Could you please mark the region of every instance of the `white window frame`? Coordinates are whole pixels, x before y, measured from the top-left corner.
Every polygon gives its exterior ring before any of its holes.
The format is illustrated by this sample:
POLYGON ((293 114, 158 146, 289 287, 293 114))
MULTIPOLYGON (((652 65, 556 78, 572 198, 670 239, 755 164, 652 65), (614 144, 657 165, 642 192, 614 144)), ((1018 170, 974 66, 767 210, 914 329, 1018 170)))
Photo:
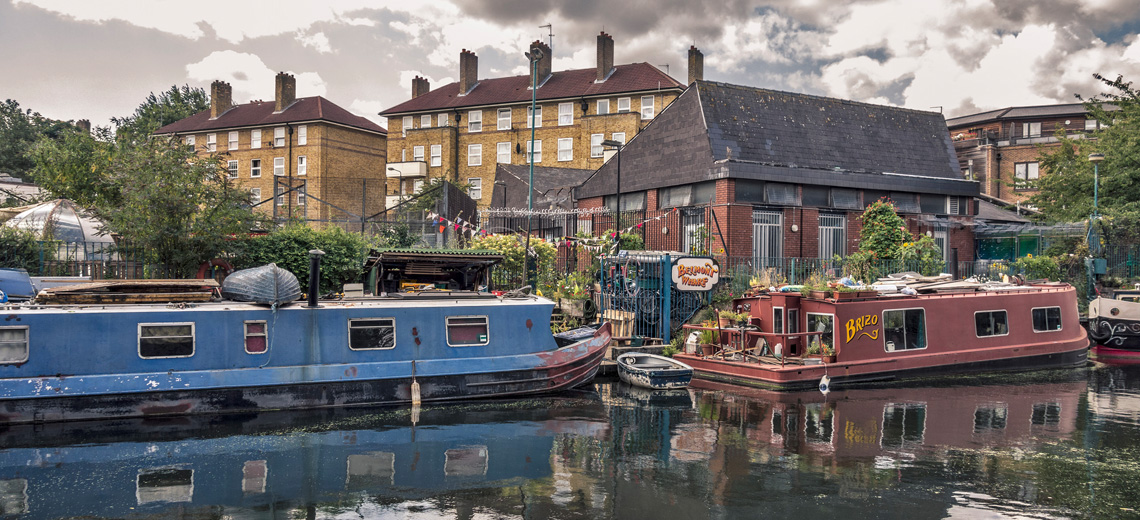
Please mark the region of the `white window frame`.
POLYGON ((590 143, 590 158, 600 158, 604 157, 604 148, 601 143, 604 141, 604 133, 602 134, 591 134, 590 143))
POLYGON ((432 119, 430 114, 425 114, 420 116, 420 128, 431 128, 431 119, 432 119))
POLYGON ((406 133, 408 130, 413 128, 413 116, 404 116, 401 120, 401 135, 406 138, 406 133))
POLYGON ((1086 119, 1084 128, 1086 132, 1091 131, 1096 131, 1098 128, 1098 123, 1096 119, 1086 119))
POLYGON ((469 144, 467 152, 467 162, 468 166, 481 166, 482 162, 481 161, 482 157, 481 144, 469 144))
POLYGON ((626 132, 614 132, 611 136, 612 139, 619 142, 621 142, 623 147, 626 143, 626 132))
POLYGON ((596 101, 596 111, 597 115, 605 115, 610 113, 609 111, 610 103, 608 99, 601 99, 596 101))
POLYGON ((1033 322, 1032 312, 1038 310, 1042 310, 1057 309, 1059 314, 1061 314, 1061 310, 1060 306, 1047 306, 1045 307, 1035 307, 1031 308, 1031 325, 1035 333, 1050 333, 1062 331, 1064 327, 1063 315, 1059 316, 1061 328, 1056 329, 1039 330, 1033 322))
POLYGON ((287 190, 285 186, 281 185, 277 185, 276 188, 275 202, 277 206, 285 206, 285 193, 287 190))
POLYGON ((184 137, 184 144, 193 147, 196 145, 196 139, 194 135, 188 135, 184 137))
POLYGON ((652 119, 655 115, 655 96, 651 95, 641 97, 641 119, 645 120, 648 119, 652 119))
POLYGON ((1028 122, 1022 124, 1022 137, 1042 137, 1042 124, 1039 122, 1028 122))
POLYGON ((300 176, 306 175, 307 171, 307 156, 298 156, 297 171, 297 175, 300 176))
POLYGON ((480 110, 468 111, 468 133, 476 133, 481 132, 482 126, 481 122, 482 118, 482 111, 480 110))
POLYGON ((542 105, 537 105, 534 110, 534 117, 532 118, 531 113, 531 107, 527 106, 527 121, 526 128, 531 128, 532 119, 533 120, 534 128, 542 128, 542 105))
MULTIPOLYGON (((542 140, 534 140, 533 160, 534 164, 542 163, 542 140)), ((531 159, 531 145, 532 141, 528 140, 527 142, 528 164, 531 159)))
POLYGON ((251 205, 257 205, 262 201, 261 196, 261 188, 257 187, 254 188, 250 188, 250 197, 251 205))
POLYGON ((930 345, 929 330, 926 326, 925 313, 926 308, 918 307, 912 307, 910 308, 896 308, 883 310, 880 317, 880 322, 882 329, 882 338, 884 342, 884 352, 906 353, 907 352, 924 350, 929 349, 930 345), (921 310, 923 313, 923 326, 925 338, 925 345, 921 348, 909 349, 905 348, 892 350, 887 350, 886 345, 886 324, 885 315, 889 312, 904 312, 910 310, 921 310))
POLYGON ((1015 169, 1014 176, 1017 181, 1028 183, 1040 179, 1040 171, 1039 162, 1033 161, 1031 162, 1019 162, 1015 163, 1015 169))
MULTIPOLYGON (((196 327, 194 322, 149 322, 147 323, 139 323, 137 327, 137 354, 140 359, 148 360, 159 359, 190 358, 196 353, 196 327), (141 355, 142 331, 143 327, 159 327, 182 326, 186 326, 190 326, 190 335, 192 347, 190 355, 166 356, 157 356, 145 357, 141 355)), ((164 337, 186 337, 184 336, 161 336, 164 337)))
MULTIPOLYGON (((23 337, 24 355, 22 359, 16 359, 0 360, 3 364, 16 364, 25 362, 29 359, 30 345, 30 326, 6 326, 0 327, 0 331, 9 330, 23 330, 24 332, 23 337)), ((19 338, 15 340, 6 340, 4 343, 18 346, 20 341, 19 338)))
POLYGON ((497 110, 497 130, 510 130, 512 121, 512 112, 510 108, 501 108, 497 110))
POLYGON ((217 134, 215 133, 209 133, 205 136, 207 137, 206 142, 206 150, 209 152, 215 152, 216 148, 217 134))
POLYGON ((250 163, 251 170, 250 171, 250 178, 261 178, 262 165, 261 167, 262 159, 252 159, 250 163))
MULTIPOLYGON (((350 350, 355 351, 386 350, 391 350, 395 349, 397 341, 396 328, 396 319, 393 317, 370 317, 366 318, 355 318, 347 320, 348 338, 348 346, 350 350), (362 348, 353 348, 351 339, 353 326, 354 322, 378 321, 379 320, 389 320, 392 331, 392 345, 388 347, 362 348)), ((385 328, 390 326, 381 326, 385 328)))
MULTIPOLYGON (((837 326, 836 315, 833 313, 807 312, 805 316, 807 325, 808 323, 809 327, 812 321, 812 316, 826 316, 830 317, 832 328, 830 348, 833 354, 837 351, 838 344, 837 341, 837 326)), ((803 350, 801 356, 805 354, 809 345, 811 344, 812 339, 819 338, 822 348, 823 342, 823 334, 816 336, 806 336, 802 346, 803 350)), ((815 332, 810 330, 804 332, 815 332)))
POLYGON ((631 110, 631 97, 622 97, 617 100, 617 113, 630 112, 631 110))
POLYGON ((233 151, 239 149, 239 132, 235 131, 228 132, 228 144, 227 150, 233 151))
POLYGON ((437 167, 441 166, 442 146, 438 144, 430 145, 430 161, 429 165, 433 167, 437 167))
POLYGON ((994 309, 990 310, 974 311, 975 337, 978 338, 986 338, 1006 336, 1010 335, 1009 312, 1005 309, 994 309), (1005 313, 1005 326, 1006 330, 1004 334, 993 334, 984 336, 978 335, 977 324, 976 320, 978 315, 984 313, 990 314, 995 313, 1005 313))
POLYGON ((496 162, 502 164, 511 164, 511 142, 499 142, 496 146, 496 162))
POLYGON ((469 177, 467 180, 469 187, 467 191, 469 197, 475 200, 481 200, 481 184, 482 178, 478 177, 469 177))
POLYGON ((565 126, 572 125, 574 120, 574 103, 560 103, 558 106, 558 126, 565 126))
POLYGON ((273 165, 274 170, 273 172, 274 176, 285 176, 285 157, 275 157, 273 165))
POLYGON ((413 189, 412 190, 413 194, 417 194, 421 192, 423 188, 424 184, 424 179, 414 179, 412 182, 413 189))
POLYGON ((266 354, 269 350, 268 328, 266 320, 245 320, 243 323, 243 346, 247 354, 254 355, 259 355, 266 354), (251 352, 248 348, 248 339, 251 337, 265 337, 265 350, 258 352, 251 352), (263 333, 251 333, 248 327, 252 324, 261 324, 263 333))
MULTIPOLYGON (((784 307, 780 306, 773 306, 773 316, 772 320, 773 326, 773 333, 777 334, 781 334, 785 333, 787 315, 784 307), (777 320, 777 316, 779 316, 780 320, 777 320)), ((781 341, 778 338, 777 341, 781 341)))
POLYGON ((239 175, 238 170, 238 160, 227 160, 227 178, 232 179, 237 179, 239 175))
POLYGON ((557 162, 567 162, 573 160, 573 138, 559 138, 557 141, 557 162))
POLYGON ((284 147, 286 144, 285 138, 286 136, 285 127, 274 127, 274 147, 284 147))
POLYGON ((255 129, 251 131, 251 149, 260 149, 262 146, 262 129, 255 129))
POLYGON ((307 125, 299 125, 297 128, 297 145, 307 145, 307 125))
POLYGON ((413 161, 424 161, 425 157, 425 150, 423 145, 419 145, 417 146, 413 146, 413 161))
POLYGON ((297 195, 296 194, 297 206, 304 206, 306 203, 306 190, 307 184, 298 187, 295 191, 297 195))
POLYGON ((445 319, 445 336, 448 346, 460 348, 467 347, 484 346, 489 344, 490 334, 489 319, 487 315, 461 315, 457 316, 447 316, 445 319), (470 318, 483 318, 487 333, 487 336, 484 342, 480 343, 462 344, 452 344, 450 332, 451 320, 456 319, 468 319, 470 318))
POLYGON ((439 113, 437 116, 437 126, 440 127, 447 126, 449 121, 448 113, 439 113))

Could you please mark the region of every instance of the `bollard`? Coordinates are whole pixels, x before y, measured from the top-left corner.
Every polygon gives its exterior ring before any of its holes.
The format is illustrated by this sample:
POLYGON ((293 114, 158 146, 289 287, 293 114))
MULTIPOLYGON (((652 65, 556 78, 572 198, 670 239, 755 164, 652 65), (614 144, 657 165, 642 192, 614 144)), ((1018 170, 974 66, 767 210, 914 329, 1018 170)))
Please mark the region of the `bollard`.
POLYGON ((320 274, 320 259, 325 253, 319 249, 309 250, 310 260, 310 268, 308 290, 308 307, 313 308, 318 307, 318 298, 320 274))

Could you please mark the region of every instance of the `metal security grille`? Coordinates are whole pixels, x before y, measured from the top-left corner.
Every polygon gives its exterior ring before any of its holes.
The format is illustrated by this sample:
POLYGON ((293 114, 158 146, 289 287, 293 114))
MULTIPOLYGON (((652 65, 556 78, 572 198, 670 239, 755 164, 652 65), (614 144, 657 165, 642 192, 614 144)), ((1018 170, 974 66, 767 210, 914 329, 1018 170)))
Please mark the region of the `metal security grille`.
POLYGON ((846 252, 846 217, 839 215, 819 215, 819 250, 821 259, 828 260, 837 255, 844 256, 846 252))
POLYGON ((696 209, 689 208, 682 211, 682 223, 684 231, 684 252, 692 254, 707 254, 707 244, 705 244, 700 229, 704 224, 704 208, 696 209))
POLYGON ((771 265, 778 265, 782 258, 783 226, 783 217, 782 212, 761 210, 753 210, 753 252, 754 266, 767 267, 771 265))

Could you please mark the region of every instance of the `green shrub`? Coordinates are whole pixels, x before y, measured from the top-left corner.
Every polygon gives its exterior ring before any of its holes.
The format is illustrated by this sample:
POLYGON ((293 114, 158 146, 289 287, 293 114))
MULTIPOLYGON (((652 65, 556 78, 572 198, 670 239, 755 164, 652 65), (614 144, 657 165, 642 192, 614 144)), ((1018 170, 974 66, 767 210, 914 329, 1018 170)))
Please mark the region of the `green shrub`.
POLYGON ((1061 279, 1061 270, 1060 265, 1056 258, 1045 256, 1039 256, 1035 257, 1031 254, 1027 256, 1017 259, 1013 264, 1014 270, 1021 273, 1028 279, 1044 279, 1058 281, 1061 279))
POLYGON ((40 245, 35 233, 20 229, 5 227, 0 227, 0 267, 9 268, 23 268, 33 274, 37 274, 40 266, 40 245))
POLYGON ((273 263, 291 272, 298 277, 303 291, 308 292, 309 250, 318 249, 326 253, 321 259, 321 273, 319 293, 339 292, 344 284, 361 280, 364 261, 369 249, 369 243, 361 236, 333 227, 318 231, 300 223, 284 227, 269 234, 250 239, 243 253, 236 257, 234 262, 235 268, 242 269, 273 263))

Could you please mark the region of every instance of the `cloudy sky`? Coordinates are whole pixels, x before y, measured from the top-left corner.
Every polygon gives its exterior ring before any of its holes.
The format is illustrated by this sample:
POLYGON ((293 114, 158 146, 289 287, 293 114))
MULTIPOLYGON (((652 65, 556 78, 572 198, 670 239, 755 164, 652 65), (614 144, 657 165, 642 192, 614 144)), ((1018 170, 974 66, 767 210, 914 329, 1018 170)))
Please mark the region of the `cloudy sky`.
POLYGON ((527 73, 523 52, 529 42, 549 37, 545 24, 552 24, 555 70, 595 67, 595 36, 603 30, 614 36, 616 63, 649 62, 684 82, 686 50, 694 44, 705 53, 705 79, 943 112, 949 117, 1005 106, 1075 102, 1074 94, 1092 95, 1101 91, 1092 73, 1140 81, 1140 0, 896 0, 862 1, 810 0, 407 0, 395 1, 339 0, 328 5, 306 0, 176 2, 172 0, 0 0, 0 95, 55 119, 89 119, 99 126, 132 112, 148 93, 183 84, 205 87, 215 78, 231 82, 235 102, 273 98, 273 75, 280 70, 296 74, 298 96, 322 95, 341 106, 385 124, 375 113, 408 99, 413 75, 428 76, 434 88, 456 79, 461 48, 478 53, 481 78, 527 73))

